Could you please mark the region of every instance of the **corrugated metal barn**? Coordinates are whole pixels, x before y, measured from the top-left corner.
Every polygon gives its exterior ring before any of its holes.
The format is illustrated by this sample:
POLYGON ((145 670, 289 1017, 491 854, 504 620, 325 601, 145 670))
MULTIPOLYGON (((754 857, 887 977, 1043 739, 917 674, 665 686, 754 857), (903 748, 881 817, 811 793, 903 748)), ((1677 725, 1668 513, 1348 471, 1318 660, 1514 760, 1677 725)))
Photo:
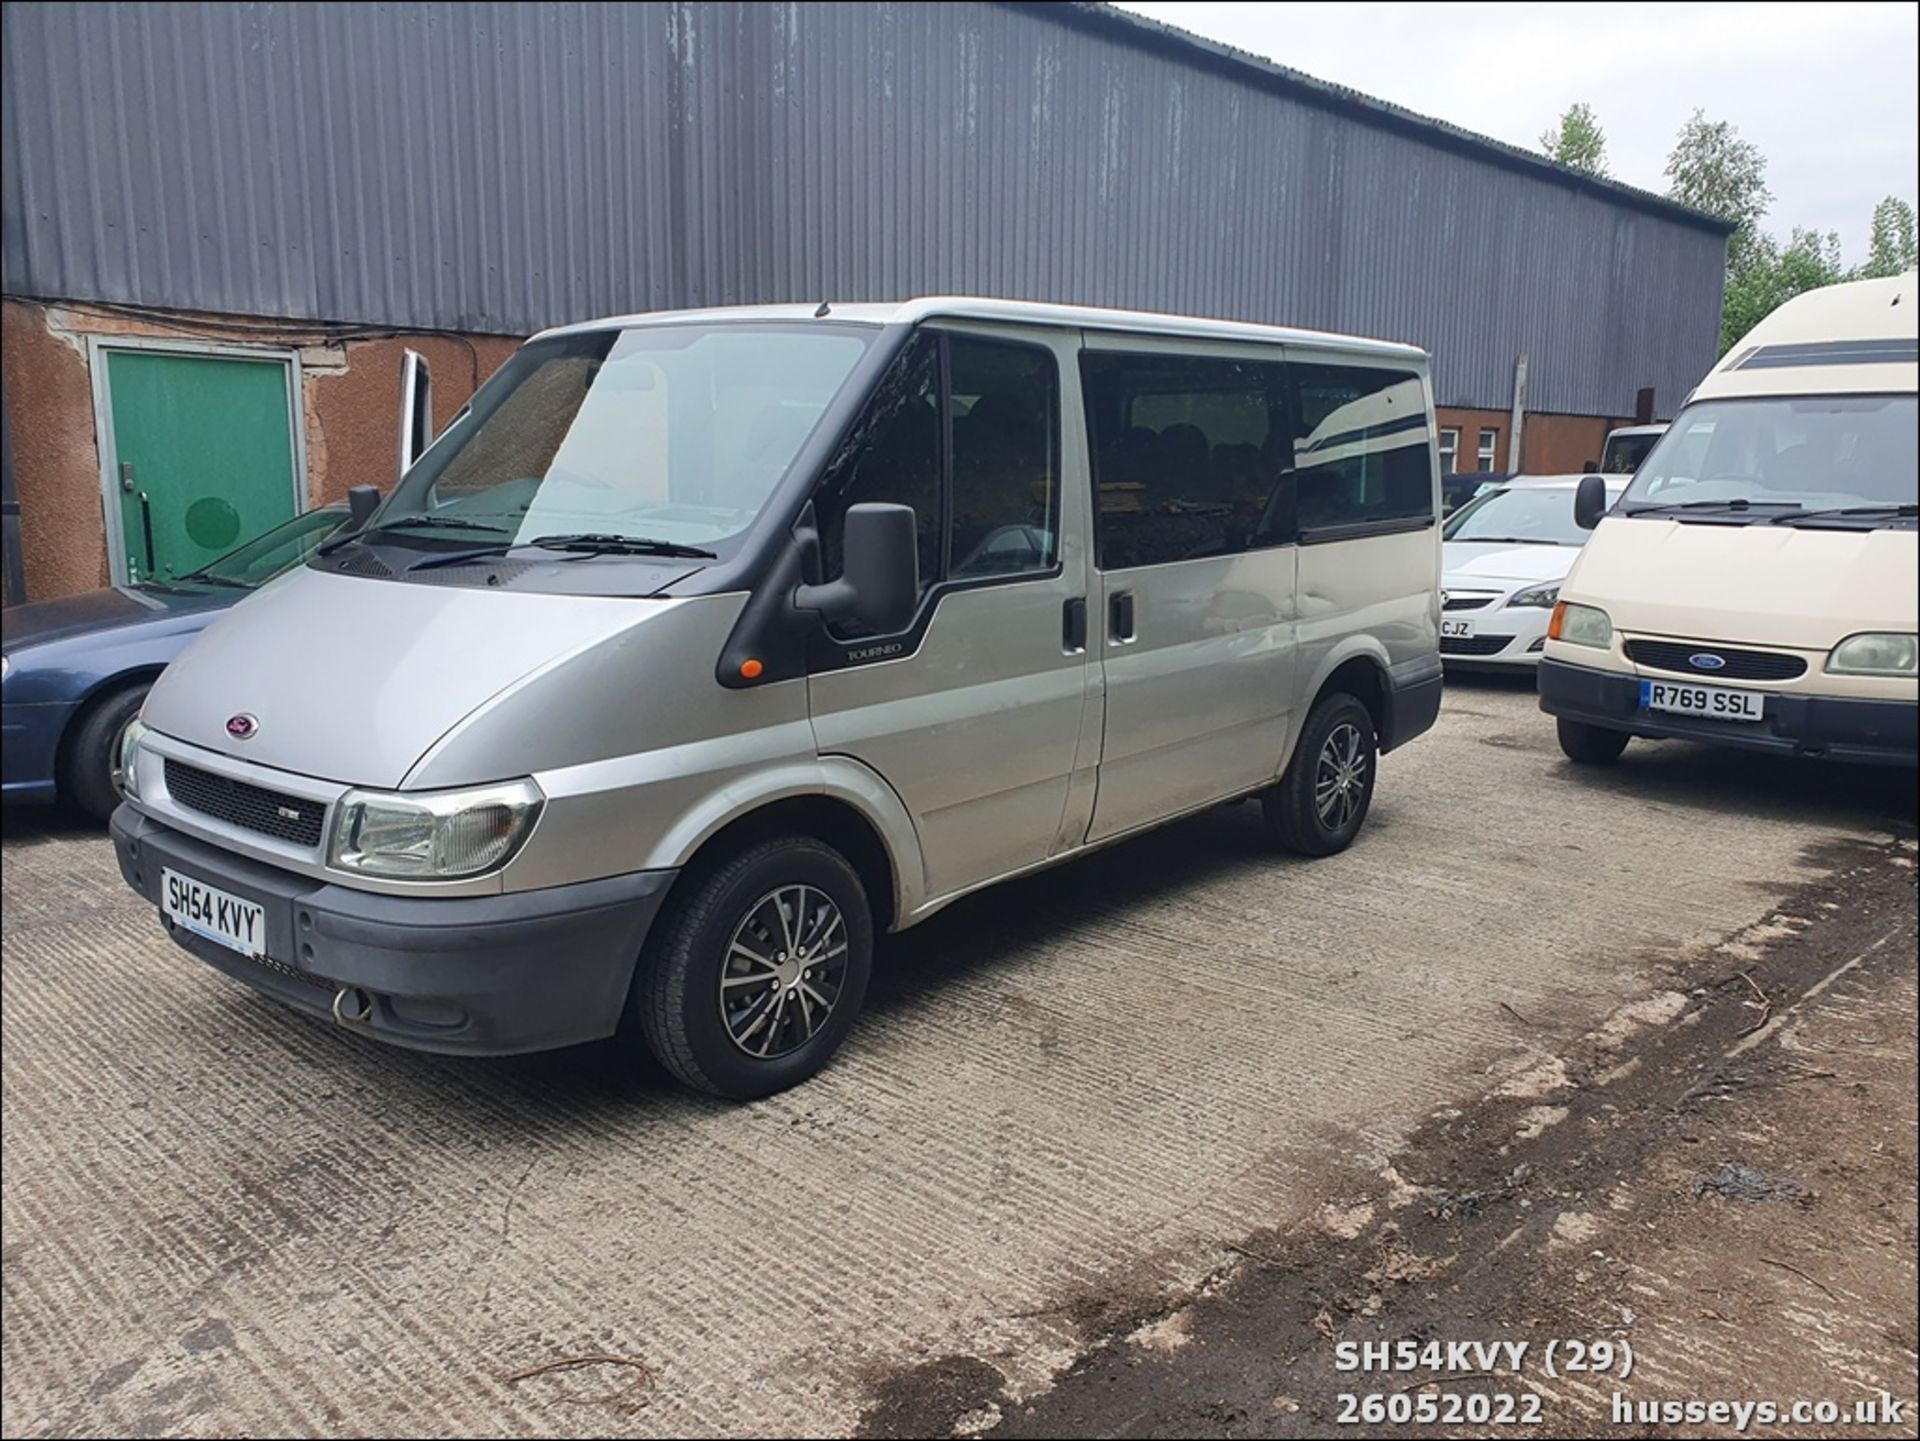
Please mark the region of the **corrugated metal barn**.
MULTIPOLYGON (((336 494, 351 478, 331 471, 361 443, 328 423, 323 384, 346 391, 354 344, 417 331, 465 337, 436 376, 476 381, 502 348, 485 342, 596 314, 693 305, 971 293, 1188 312, 1410 339, 1434 351, 1437 400, 1459 411, 1458 469, 1502 443, 1517 356, 1529 356, 1529 410, 1565 416, 1630 418, 1643 390, 1668 414, 1715 357, 1726 227, 1673 205, 1102 6, 1016 4, 278 5, 14 3, 5 8, 3 243, 10 417, 32 562, 35 506, 53 481, 30 474, 44 418, 22 414, 22 392, 47 389, 25 370, 50 329, 95 365, 103 334, 195 335, 228 344, 273 341, 309 361, 292 403, 307 498, 336 494)), ((103 496, 107 419, 94 414, 91 495, 103 496)))

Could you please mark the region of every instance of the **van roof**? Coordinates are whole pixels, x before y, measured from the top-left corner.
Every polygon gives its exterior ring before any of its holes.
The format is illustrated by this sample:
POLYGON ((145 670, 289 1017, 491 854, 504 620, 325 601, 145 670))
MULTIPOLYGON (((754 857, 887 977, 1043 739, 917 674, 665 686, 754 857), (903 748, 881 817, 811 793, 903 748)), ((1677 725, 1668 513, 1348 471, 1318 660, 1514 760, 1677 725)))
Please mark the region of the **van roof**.
POLYGON ((1703 380, 1691 399, 1834 393, 1914 393, 1920 386, 1920 291, 1914 270, 1897 277, 1839 284, 1799 295, 1764 318, 1703 380))
MULTIPOLYGON (((1411 344, 1305 329, 1135 311, 976 297, 922 297, 899 302, 829 303, 827 319, 870 325, 911 325, 930 318, 955 318, 1261 344, 1289 344, 1411 362, 1425 362, 1428 352, 1411 344)), ((664 324, 807 320, 816 317, 818 305, 796 304, 650 312, 595 320, 550 329, 535 338, 594 330, 664 324)))

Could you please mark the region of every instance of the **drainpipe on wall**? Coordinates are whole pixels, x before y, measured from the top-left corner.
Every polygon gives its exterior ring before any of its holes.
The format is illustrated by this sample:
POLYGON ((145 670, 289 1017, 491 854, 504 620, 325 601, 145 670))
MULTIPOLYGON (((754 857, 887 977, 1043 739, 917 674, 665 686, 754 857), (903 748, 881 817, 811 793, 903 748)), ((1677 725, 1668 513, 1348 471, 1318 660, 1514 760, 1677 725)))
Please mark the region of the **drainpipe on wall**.
POLYGON ((1522 474, 1522 434, 1527 395, 1527 380, 1529 357, 1523 353, 1516 360, 1514 375, 1509 444, 1506 470, 1511 474, 1522 474))
POLYGON ((4 597, 9 605, 22 603, 27 599, 20 533, 20 514, 10 433, 10 420, 5 401, 4 389, 0 386, 0 546, 4 551, 4 597))

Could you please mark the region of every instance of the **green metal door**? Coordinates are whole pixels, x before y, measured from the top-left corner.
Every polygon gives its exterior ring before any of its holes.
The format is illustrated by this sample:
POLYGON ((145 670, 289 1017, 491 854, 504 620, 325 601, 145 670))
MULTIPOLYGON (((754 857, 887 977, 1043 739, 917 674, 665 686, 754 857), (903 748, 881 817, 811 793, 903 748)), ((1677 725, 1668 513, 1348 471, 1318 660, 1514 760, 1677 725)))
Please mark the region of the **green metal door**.
POLYGON ((119 501, 125 578, 130 581, 186 575, 296 513, 288 362, 136 350, 107 350, 106 355, 114 466, 110 481, 119 501))

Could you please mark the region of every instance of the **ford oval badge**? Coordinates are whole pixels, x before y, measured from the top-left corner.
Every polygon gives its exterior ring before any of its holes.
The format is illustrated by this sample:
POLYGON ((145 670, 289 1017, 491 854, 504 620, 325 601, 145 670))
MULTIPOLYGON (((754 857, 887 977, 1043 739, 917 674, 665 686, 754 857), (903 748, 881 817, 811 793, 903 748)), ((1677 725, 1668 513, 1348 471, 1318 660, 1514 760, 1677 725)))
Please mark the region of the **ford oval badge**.
POLYGON ((1722 656, 1711 653, 1697 653, 1689 656, 1689 664, 1698 670, 1717 671, 1725 667, 1726 661, 1722 656))
POLYGON ((227 733, 236 740, 249 740, 258 732, 259 724, 256 718, 250 714, 242 713, 230 718, 226 723, 227 733))

